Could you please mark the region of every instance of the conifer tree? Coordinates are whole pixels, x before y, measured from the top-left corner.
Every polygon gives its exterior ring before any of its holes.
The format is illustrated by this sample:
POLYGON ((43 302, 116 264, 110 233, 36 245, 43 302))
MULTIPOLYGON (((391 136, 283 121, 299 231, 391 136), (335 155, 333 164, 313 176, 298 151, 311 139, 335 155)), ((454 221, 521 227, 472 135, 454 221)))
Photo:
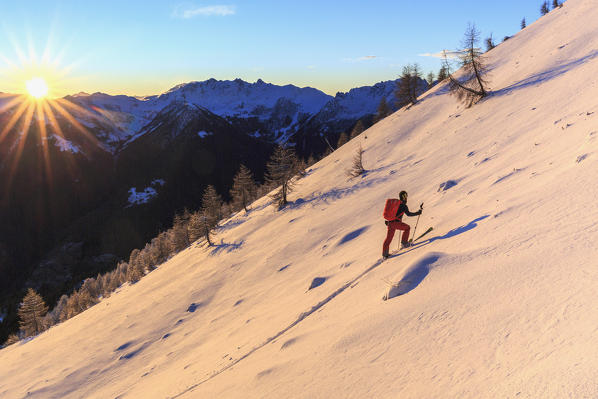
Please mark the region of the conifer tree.
POLYGON ((417 102, 418 90, 418 85, 421 78, 421 71, 418 64, 409 64, 404 67, 395 91, 395 95, 397 107, 402 107, 406 105, 414 104, 417 102))
POLYGON ((487 37, 485 41, 486 47, 486 51, 490 51, 491 50, 496 46, 494 42, 493 43, 492 33, 488 38, 487 37))
POLYGON ((365 129, 365 128, 362 121, 360 120, 359 119, 353 128, 350 135, 350 139, 352 139, 362 133, 365 129))
POLYGON ((284 207, 288 202, 287 196, 292 191, 294 184, 294 180, 297 175, 303 173, 300 167, 297 157, 292 149, 277 146, 267 165, 266 181, 268 185, 279 188, 273 193, 271 198, 276 202, 279 208, 284 207))
POLYGON ((557 0, 553 0, 552 4, 552 8, 554 9, 559 8, 563 5, 557 0))
POLYGON ((464 48, 460 52, 460 65, 462 69, 462 76, 459 78, 454 77, 450 72, 450 67, 445 51, 443 59, 443 64, 448 72, 448 77, 450 81, 449 91, 454 94, 469 107, 487 95, 487 67, 480 50, 475 46, 479 40, 479 33, 474 25, 469 25, 466 31, 463 43, 464 48))
POLYGON ((361 143, 360 143, 357 149, 356 153, 353 158, 353 163, 351 169, 348 170, 347 173, 350 177, 356 177, 364 173, 365 171, 364 167, 363 166, 363 155, 364 151, 363 151, 361 143))
POLYGON ((541 15, 545 15, 549 13, 550 10, 549 9, 548 1, 547 0, 543 2, 540 9, 541 15))
POLYGON ((434 85, 435 80, 435 76, 433 72, 431 70, 426 77, 427 82, 430 87, 434 85))
POLYGON ((194 242, 201 237, 204 233, 201 227, 201 221, 200 219, 202 216, 200 212, 194 212, 191 216, 188 228, 188 232, 190 241, 194 242))
POLYGON ((439 71, 438 76, 438 82, 441 82, 448 78, 448 72, 447 68, 443 65, 442 65, 439 71))
MULTIPOLYGON (((183 215, 175 214, 173 222, 173 226, 170 231, 171 231, 171 248, 173 253, 177 253, 187 247, 190 243, 187 226, 188 223, 183 215)), ((149 264, 148 267, 152 267, 149 264)))
POLYGON ((375 123, 383 119, 391 113, 392 111, 387 102, 385 97, 382 97, 377 109, 377 113, 375 117, 375 123))
POLYGON ((211 230, 215 228, 221 219, 221 208, 222 200, 220 196, 213 185, 208 185, 204 191, 202 198, 202 204, 201 209, 206 217, 211 230))
POLYGON ((526 20, 524 17, 521 22, 521 29, 525 29, 526 27, 526 20))
POLYGON ((245 165, 241 164, 239 170, 233 179, 233 184, 230 193, 234 205, 241 207, 247 212, 249 203, 254 199, 256 189, 256 185, 251 172, 245 165))
POLYGON ((345 132, 341 132, 341 133, 337 142, 337 149, 341 147, 343 145, 347 143, 349 139, 348 138, 347 134, 345 132))
POLYGON ((47 313, 48 309, 42 297, 31 288, 29 288, 18 309, 19 322, 20 328, 27 337, 39 334, 40 332, 44 331, 44 317, 47 313))

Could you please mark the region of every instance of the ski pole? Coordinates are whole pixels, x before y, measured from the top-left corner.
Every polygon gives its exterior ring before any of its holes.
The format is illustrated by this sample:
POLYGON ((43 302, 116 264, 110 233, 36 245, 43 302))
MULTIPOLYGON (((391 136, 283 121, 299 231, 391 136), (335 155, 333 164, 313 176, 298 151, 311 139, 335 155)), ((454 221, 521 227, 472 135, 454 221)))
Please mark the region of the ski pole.
MULTIPOLYGON (((411 243, 414 240, 417 227, 421 214, 421 212, 418 216, 414 230, 413 235, 410 241, 411 243)), ((420 212, 423 208, 423 201, 420 206, 420 212)))

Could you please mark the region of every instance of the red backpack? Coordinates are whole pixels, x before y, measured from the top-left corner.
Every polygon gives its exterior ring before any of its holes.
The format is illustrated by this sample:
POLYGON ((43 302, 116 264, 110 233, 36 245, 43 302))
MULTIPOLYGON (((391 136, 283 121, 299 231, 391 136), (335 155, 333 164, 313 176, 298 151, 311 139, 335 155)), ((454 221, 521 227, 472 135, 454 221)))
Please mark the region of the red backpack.
POLYGON ((385 220, 390 221, 396 220, 398 210, 401 204, 401 200, 394 198, 390 198, 386 200, 386 201, 383 213, 383 216, 385 220))

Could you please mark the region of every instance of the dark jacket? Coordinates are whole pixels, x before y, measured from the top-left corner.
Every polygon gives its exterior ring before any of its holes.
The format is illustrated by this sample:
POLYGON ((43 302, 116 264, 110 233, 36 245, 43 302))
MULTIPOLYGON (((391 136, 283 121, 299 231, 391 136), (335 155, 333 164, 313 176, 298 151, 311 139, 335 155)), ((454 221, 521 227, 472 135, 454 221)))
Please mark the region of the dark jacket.
POLYGON ((406 215, 411 217, 420 215, 422 212, 421 208, 419 211, 415 212, 410 212, 406 204, 407 203, 401 203, 397 212, 395 220, 397 220, 401 221, 403 214, 407 214, 406 215))

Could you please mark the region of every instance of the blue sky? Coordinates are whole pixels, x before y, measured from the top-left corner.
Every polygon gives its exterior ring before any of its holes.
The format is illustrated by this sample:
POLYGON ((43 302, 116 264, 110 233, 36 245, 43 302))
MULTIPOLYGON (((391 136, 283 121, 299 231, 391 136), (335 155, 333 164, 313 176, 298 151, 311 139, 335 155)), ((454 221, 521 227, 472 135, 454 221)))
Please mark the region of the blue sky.
POLYGON ((439 70, 439 59, 421 55, 458 47, 468 22, 474 22, 485 38, 491 33, 497 41, 518 31, 522 17, 530 24, 539 17, 540 0, 464 1, 411 1, 393 0, 297 1, 239 0, 227 2, 211 1, 53 1, 1 2, 0 27, 6 40, 0 41, 0 92, 21 91, 23 75, 14 73, 14 69, 35 58, 40 65, 45 50, 46 62, 53 61, 53 67, 62 77, 58 83, 51 83, 54 96, 82 91, 137 95, 158 94, 179 83, 196 80, 241 78, 251 82, 261 78, 266 82, 315 87, 330 94, 398 77, 404 64, 418 62, 425 72, 439 70))

